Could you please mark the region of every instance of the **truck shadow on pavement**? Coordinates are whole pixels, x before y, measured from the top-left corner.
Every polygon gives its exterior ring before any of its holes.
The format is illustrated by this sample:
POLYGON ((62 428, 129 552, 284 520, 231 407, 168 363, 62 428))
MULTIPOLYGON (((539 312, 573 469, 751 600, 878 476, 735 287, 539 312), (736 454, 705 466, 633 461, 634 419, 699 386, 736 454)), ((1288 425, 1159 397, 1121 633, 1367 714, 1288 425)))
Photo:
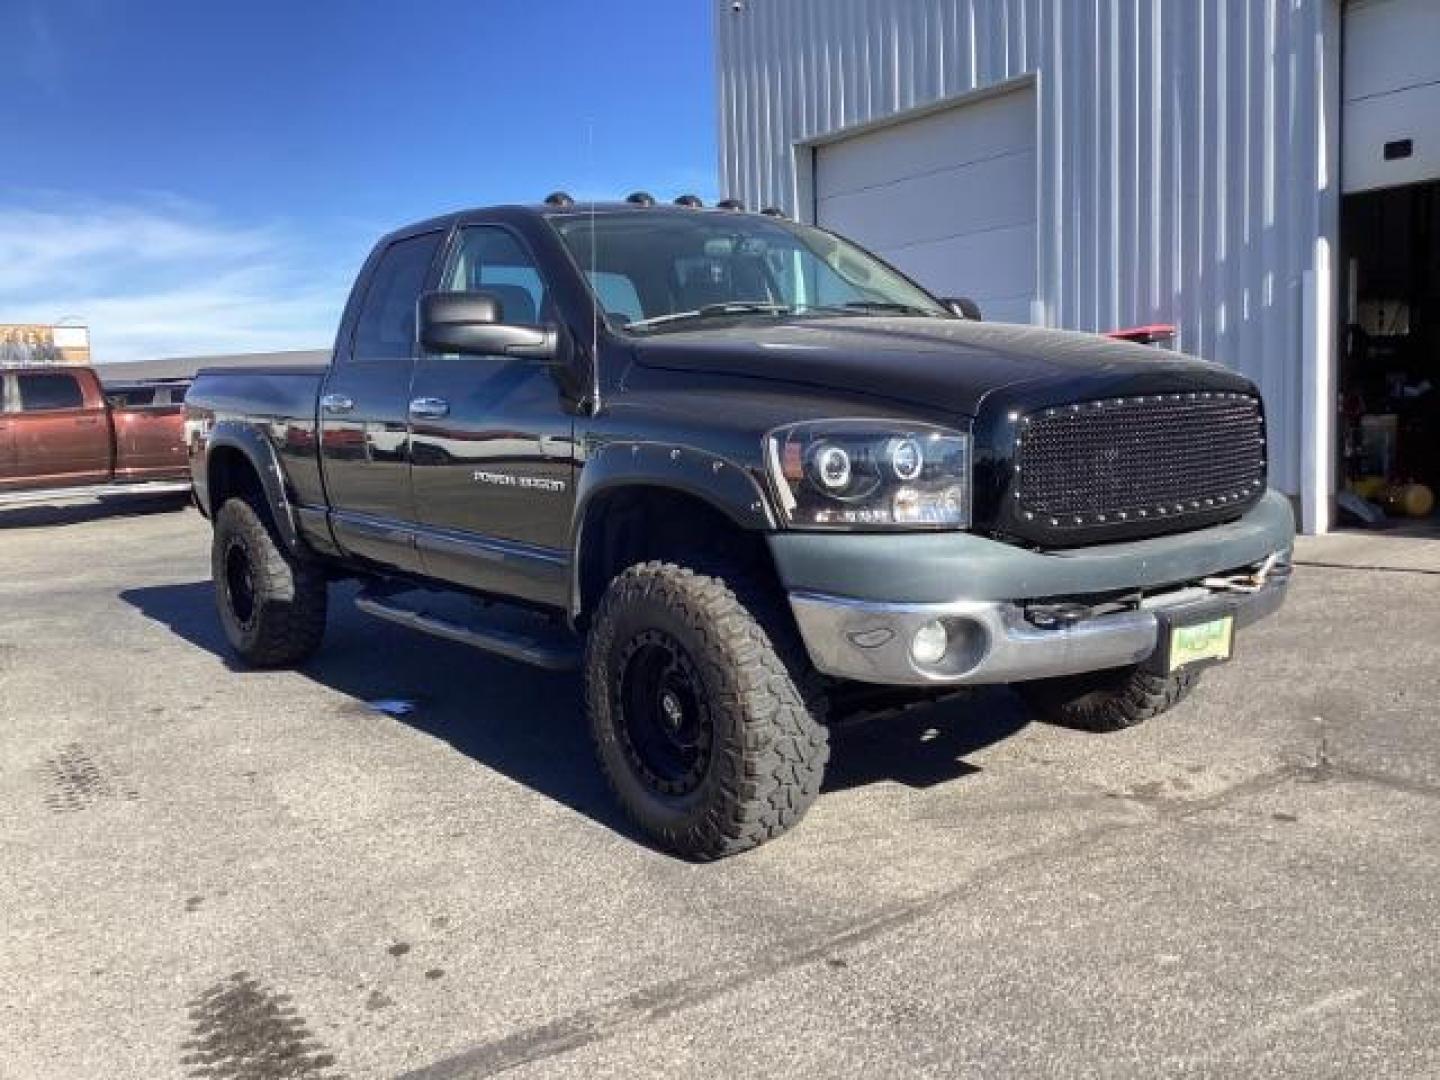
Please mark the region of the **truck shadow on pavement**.
POLYGON ((190 494, 176 494, 116 497, 80 502, 41 503, 7 506, 0 501, 0 530, 64 526, 111 519, 144 517, 185 511, 190 508, 190 494))
MULTIPOLYGON (((445 742, 464 755, 575 810, 629 838, 644 842, 619 811, 596 767, 585 725, 579 675, 532 669, 366 617, 352 607, 353 587, 332 588, 329 622, 323 649, 297 672, 351 699, 337 706, 347 715, 372 709, 392 715, 394 720, 445 742)), ((832 734, 832 755, 823 791, 834 792, 886 781, 926 788, 980 771, 964 757, 1019 731, 1030 720, 1016 698, 1001 689, 836 728, 832 734)), ((234 662, 214 612, 210 581, 124 590, 121 599, 186 641, 221 658, 236 678, 255 674, 234 662)))

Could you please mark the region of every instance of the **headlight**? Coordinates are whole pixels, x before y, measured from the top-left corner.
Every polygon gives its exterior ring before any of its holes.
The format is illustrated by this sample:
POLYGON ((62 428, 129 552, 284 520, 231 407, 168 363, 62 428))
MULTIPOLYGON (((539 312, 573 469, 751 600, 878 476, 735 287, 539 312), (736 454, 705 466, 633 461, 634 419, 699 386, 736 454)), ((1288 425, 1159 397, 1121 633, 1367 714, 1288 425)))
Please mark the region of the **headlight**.
POLYGON ((786 524, 797 527, 850 528, 965 528, 970 520, 971 436, 929 425, 889 421, 837 420, 799 423, 774 430, 766 438, 766 460, 786 524))

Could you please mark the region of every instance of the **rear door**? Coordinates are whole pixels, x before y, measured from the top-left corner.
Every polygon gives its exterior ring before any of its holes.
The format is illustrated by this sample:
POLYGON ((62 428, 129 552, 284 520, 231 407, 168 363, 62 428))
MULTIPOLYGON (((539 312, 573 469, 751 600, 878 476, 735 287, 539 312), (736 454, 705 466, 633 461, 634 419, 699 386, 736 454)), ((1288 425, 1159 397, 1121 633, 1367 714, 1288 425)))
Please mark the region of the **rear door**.
MULTIPOLYGON (((479 589, 548 604, 563 604, 567 588, 568 544, 573 498, 573 413, 555 368, 512 356, 421 354, 411 391, 412 473, 418 522, 417 539, 423 566, 429 575, 479 589)), ((554 321, 548 284, 523 239, 503 225, 476 224, 458 231, 438 288, 448 291, 487 291, 501 300, 503 323, 531 325, 554 321)))
POLYGON ((173 399, 171 388, 156 386, 105 394, 110 404, 115 450, 115 475, 117 479, 134 480, 181 478, 188 474, 188 460, 184 439, 183 414, 183 390, 173 399))
POLYGON ((111 477, 111 434, 104 402, 87 396, 79 374, 61 371, 17 372, 13 375, 16 411, 8 414, 16 458, 16 475, 10 486, 38 487, 83 485, 108 482, 111 477))
POLYGON ((432 268, 444 234, 438 230, 392 241, 368 266, 354 323, 342 329, 341 339, 320 394, 321 461, 335 539, 347 554, 405 570, 419 571, 414 542, 407 407, 415 355, 417 298, 433 276, 432 268))

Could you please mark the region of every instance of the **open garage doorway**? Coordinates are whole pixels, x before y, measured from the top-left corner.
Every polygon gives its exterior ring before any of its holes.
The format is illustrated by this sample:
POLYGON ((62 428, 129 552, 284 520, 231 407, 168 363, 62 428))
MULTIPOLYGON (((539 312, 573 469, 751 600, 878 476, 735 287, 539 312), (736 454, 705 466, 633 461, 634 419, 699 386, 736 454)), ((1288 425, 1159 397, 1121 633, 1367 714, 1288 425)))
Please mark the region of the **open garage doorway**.
POLYGON ((1342 242, 1345 255, 1344 300, 1345 333, 1340 363, 1342 480, 1350 496, 1341 504, 1360 516, 1375 515, 1373 523, 1440 536, 1435 494, 1440 491, 1440 180, 1348 195, 1342 204, 1342 242))
POLYGON ((1339 499, 1341 525, 1362 523, 1440 537, 1435 495, 1440 492, 1440 49, 1440 3, 1435 0, 1348 0, 1343 9, 1342 169, 1339 384, 1339 499))

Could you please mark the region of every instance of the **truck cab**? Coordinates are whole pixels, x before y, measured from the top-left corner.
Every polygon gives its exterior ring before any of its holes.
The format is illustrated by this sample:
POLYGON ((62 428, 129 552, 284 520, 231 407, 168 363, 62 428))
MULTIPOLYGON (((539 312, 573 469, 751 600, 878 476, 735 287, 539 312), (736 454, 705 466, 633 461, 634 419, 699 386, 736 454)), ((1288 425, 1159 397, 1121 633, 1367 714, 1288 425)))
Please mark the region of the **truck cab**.
POLYGON ((545 668, 580 667, 599 760, 621 804, 659 844, 692 858, 712 858, 746 849, 791 827, 817 795, 828 752, 827 725, 857 693, 883 690, 900 700, 1010 682, 1043 714, 1092 729, 1129 726, 1166 710, 1191 691, 1204 667, 1230 658, 1236 633, 1280 606, 1294 527, 1288 500, 1267 490, 1264 403, 1249 381, 1211 363, 1102 337, 983 322, 965 301, 939 298, 844 238, 775 216, 634 197, 623 203, 580 206, 560 196, 538 206, 477 209, 419 223, 384 237, 359 272, 327 367, 202 373, 186 401, 197 502, 216 522, 212 556, 220 618, 239 655, 256 664, 297 663, 320 645, 329 580, 359 578, 364 611, 545 668), (424 593, 453 592, 523 616, 458 622, 427 610, 424 593))

